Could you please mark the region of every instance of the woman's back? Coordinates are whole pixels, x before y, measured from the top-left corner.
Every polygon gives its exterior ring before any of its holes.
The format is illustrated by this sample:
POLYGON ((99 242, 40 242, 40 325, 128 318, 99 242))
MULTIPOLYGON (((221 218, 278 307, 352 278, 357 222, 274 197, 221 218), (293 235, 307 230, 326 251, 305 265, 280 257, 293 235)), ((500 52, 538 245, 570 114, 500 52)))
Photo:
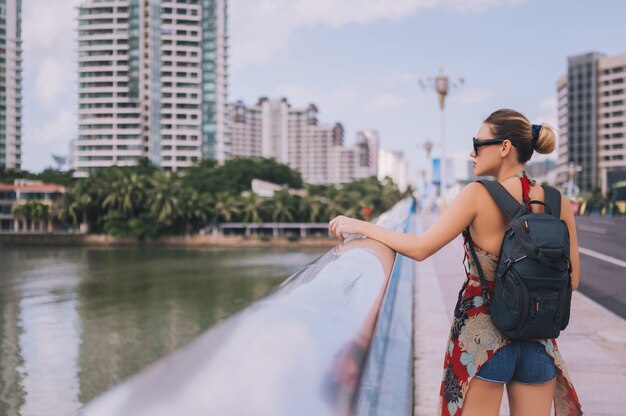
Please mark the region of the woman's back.
MULTIPOLYGON (((490 195, 486 188, 482 186, 475 189, 480 193, 479 197, 475 199, 478 205, 476 211, 477 213, 470 226, 470 231, 473 241, 484 250, 495 255, 499 254, 504 234, 508 226, 508 221, 499 207, 490 195)), ((520 179, 516 177, 511 177, 501 183, 513 197, 521 204, 523 203, 522 196, 522 187, 520 179)), ((544 193, 543 188, 539 185, 533 185, 530 191, 530 199, 544 202, 544 193)), ((543 212, 543 206, 539 204, 533 204, 532 208, 534 212, 543 212)))

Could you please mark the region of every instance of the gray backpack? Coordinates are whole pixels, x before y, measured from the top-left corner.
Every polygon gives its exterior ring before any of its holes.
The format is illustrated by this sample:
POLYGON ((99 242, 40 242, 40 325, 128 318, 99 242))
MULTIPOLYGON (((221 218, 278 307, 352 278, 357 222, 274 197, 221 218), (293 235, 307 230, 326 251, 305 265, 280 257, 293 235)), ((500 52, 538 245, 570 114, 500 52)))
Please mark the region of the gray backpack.
POLYGON ((566 224, 560 219, 561 195, 554 187, 544 186, 545 202, 532 200, 525 204, 519 204, 499 182, 479 180, 484 185, 510 222, 503 239, 496 271, 495 287, 493 297, 489 299, 486 282, 482 268, 478 260, 469 232, 469 228, 465 231, 472 257, 476 265, 481 282, 485 304, 489 308, 492 321, 504 336, 511 339, 522 339, 526 340, 556 338, 569 322, 571 298, 572 294, 569 233, 566 224), (532 204, 542 204, 545 208, 545 213, 532 213, 528 207, 532 204))

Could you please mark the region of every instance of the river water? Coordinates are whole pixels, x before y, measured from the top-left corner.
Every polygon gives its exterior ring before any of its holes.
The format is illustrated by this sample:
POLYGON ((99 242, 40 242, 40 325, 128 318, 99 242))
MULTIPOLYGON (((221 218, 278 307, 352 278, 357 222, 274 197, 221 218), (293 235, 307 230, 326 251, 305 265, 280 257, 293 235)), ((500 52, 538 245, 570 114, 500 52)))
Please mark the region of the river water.
POLYGON ((0 248, 0 415, 73 415, 87 401, 186 343, 211 326, 269 292, 287 277, 322 254, 325 249, 183 249, 161 248, 0 248))

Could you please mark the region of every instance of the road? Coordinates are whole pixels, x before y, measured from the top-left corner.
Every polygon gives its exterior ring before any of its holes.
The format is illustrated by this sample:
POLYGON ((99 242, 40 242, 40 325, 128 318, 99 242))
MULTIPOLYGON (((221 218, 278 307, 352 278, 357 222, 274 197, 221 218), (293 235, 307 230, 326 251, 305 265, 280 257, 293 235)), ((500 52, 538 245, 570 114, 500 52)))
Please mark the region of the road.
POLYGON ((578 242, 581 253, 581 292, 620 316, 626 320, 626 218, 576 217, 578 242))

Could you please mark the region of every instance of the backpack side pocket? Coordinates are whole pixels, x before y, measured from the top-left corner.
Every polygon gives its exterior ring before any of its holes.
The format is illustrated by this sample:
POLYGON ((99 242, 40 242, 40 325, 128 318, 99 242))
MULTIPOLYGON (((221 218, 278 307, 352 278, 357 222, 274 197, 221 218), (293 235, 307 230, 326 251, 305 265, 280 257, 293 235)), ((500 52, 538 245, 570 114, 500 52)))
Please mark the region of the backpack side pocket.
POLYGON ((515 329, 521 322, 525 321, 528 313, 528 303, 529 305, 528 292, 523 283, 514 271, 509 269, 504 275, 498 276, 495 282, 494 294, 490 306, 491 319, 496 327, 505 335, 510 331, 515 329))

